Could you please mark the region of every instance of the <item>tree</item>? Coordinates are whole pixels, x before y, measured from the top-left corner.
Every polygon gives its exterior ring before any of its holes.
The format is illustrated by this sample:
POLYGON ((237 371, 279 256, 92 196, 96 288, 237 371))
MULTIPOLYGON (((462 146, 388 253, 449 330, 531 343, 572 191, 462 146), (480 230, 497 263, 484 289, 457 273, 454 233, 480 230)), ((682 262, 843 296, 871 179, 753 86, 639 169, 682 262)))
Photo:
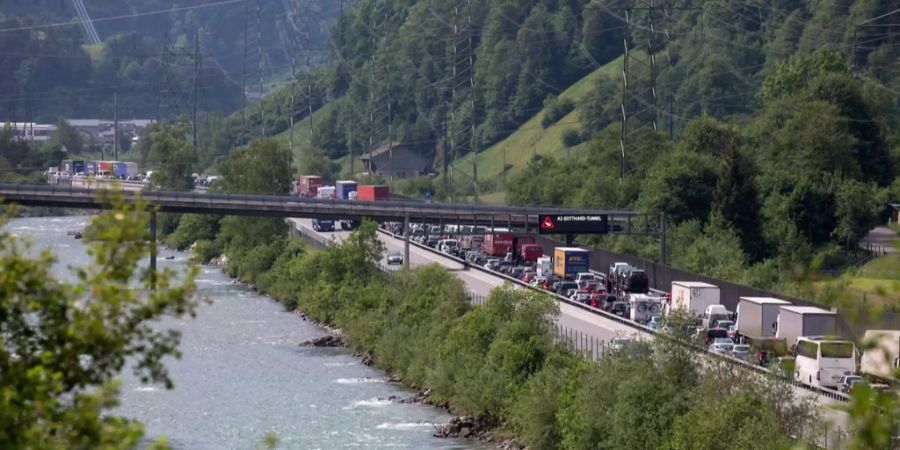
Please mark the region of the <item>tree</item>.
POLYGON ((760 207, 757 191, 752 176, 752 169, 749 162, 740 152, 735 141, 731 140, 724 153, 715 189, 712 195, 712 209, 714 213, 723 219, 726 226, 733 228, 736 232, 741 241, 742 247, 751 257, 758 257, 763 250, 759 225, 759 215, 760 207))
POLYGON ((675 418, 670 446, 674 450, 725 450, 737 448, 752 450, 765 450, 787 446, 790 442, 781 430, 782 425, 772 407, 760 397, 747 392, 743 392, 723 398, 718 398, 712 402, 707 399, 700 399, 695 407, 682 416, 675 418))
POLYGON ((197 166, 197 158, 187 139, 188 122, 183 119, 173 124, 164 124, 154 129, 150 134, 150 142, 147 157, 148 165, 153 169, 153 173, 149 181, 150 185, 159 189, 182 191, 192 191, 194 186, 192 175, 197 166))
POLYGON ((259 194, 286 194, 290 192, 292 181, 292 156, 288 150, 271 139, 253 140, 248 148, 240 149, 232 152, 224 166, 221 190, 230 193, 259 194))
POLYGON ((765 79, 758 95, 761 100, 767 105, 780 98, 792 96, 804 90, 813 79, 822 74, 829 73, 845 73, 849 72, 844 56, 839 53, 825 50, 821 50, 813 53, 796 55, 778 64, 775 72, 765 79))
POLYGON ((149 272, 139 273, 140 263, 149 251, 147 207, 142 201, 127 205, 122 198, 112 198, 113 210, 94 219, 85 232, 92 243, 88 249, 94 264, 77 269, 78 281, 75 285, 56 279, 51 270, 55 261, 48 250, 34 257, 26 246, 6 232, 0 238, 0 329, 4 329, 0 357, 3 373, 0 382, 0 448, 135 448, 141 439, 142 428, 139 423, 110 414, 117 404, 118 383, 114 378, 128 362, 133 362, 135 374, 144 382, 161 383, 171 389, 172 383, 162 362, 165 357, 178 356, 179 331, 160 329, 157 321, 164 316, 194 315, 197 302, 193 297, 195 268, 179 275, 182 281, 176 281, 174 272, 166 268, 156 275, 156 289, 152 289, 149 272))
POLYGON ((705 220, 709 214, 713 196, 713 189, 716 184, 717 174, 715 161, 712 157, 691 151, 675 151, 660 155, 651 168, 640 194, 638 202, 642 210, 652 213, 665 212, 676 223, 693 219, 705 220))
POLYGON ((80 133, 65 120, 61 119, 56 124, 57 129, 53 133, 48 141, 43 145, 51 151, 58 152, 64 147, 69 154, 77 154, 82 151, 84 145, 80 133))
POLYGON ((690 121, 680 136, 677 146, 682 149, 699 153, 718 157, 725 153, 731 142, 737 138, 737 135, 733 128, 720 122, 711 116, 704 115, 690 121))

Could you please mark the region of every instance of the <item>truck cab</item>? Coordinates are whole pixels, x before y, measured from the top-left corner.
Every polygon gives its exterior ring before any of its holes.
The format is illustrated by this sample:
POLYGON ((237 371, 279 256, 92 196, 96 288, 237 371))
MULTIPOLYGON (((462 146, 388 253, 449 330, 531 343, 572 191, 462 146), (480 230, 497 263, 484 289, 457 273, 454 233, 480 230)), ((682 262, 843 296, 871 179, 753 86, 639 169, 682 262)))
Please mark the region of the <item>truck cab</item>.
POLYGON ((335 227, 335 222, 331 219, 319 219, 313 218, 312 223, 313 229, 316 231, 334 231, 335 227))

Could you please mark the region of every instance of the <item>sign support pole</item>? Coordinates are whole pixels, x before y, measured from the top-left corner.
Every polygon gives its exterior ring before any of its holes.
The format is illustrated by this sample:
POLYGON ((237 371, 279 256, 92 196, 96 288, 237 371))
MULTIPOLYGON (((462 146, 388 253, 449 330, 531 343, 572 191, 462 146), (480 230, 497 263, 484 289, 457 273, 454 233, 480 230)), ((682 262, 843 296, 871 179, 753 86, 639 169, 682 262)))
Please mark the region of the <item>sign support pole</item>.
POLYGON ((411 234, 409 226, 409 215, 404 216, 404 226, 403 230, 404 234, 404 264, 406 268, 410 268, 410 234, 411 234))
POLYGON ((667 262, 667 238, 666 240, 667 232, 667 216, 663 211, 660 218, 660 263, 666 266, 667 262))

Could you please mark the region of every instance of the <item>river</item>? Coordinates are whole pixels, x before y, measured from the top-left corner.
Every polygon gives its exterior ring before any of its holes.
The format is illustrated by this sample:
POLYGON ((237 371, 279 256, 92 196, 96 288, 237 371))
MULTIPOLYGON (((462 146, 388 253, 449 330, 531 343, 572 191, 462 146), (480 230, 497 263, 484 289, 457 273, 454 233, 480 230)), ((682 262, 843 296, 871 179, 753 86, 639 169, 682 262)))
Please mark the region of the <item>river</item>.
MULTIPOLYGON (((164 436, 175 449, 246 449, 259 447, 266 433, 274 433, 280 448, 312 449, 357 448, 469 449, 491 448, 479 442, 432 438, 434 426, 450 419, 445 411, 418 404, 393 403, 384 399, 391 396, 406 397, 415 393, 400 384, 386 381, 384 373, 363 365, 345 349, 301 348, 297 343, 323 335, 323 331, 245 286, 234 282, 215 267, 203 266, 197 280, 199 294, 212 301, 200 307, 196 319, 164 320, 162 325, 181 330, 183 358, 166 363, 176 387, 172 390, 142 384, 126 369, 122 374, 122 405, 114 413, 143 421, 148 439, 164 436)), ((31 241, 37 249, 50 248, 59 260, 53 271, 60 279, 73 279, 67 267, 89 263, 82 242, 66 235, 69 230, 82 229, 87 223, 87 217, 15 218, 6 227, 10 232, 31 241)), ((181 270, 187 265, 187 253, 160 249, 159 266, 181 270)))

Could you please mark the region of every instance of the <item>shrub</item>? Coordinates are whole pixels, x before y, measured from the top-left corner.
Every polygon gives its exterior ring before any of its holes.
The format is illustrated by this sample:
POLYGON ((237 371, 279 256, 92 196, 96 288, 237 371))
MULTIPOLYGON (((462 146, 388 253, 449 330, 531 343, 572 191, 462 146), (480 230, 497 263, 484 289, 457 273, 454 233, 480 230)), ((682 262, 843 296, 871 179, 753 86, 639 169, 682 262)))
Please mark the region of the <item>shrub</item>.
POLYGON ((543 128, 547 128, 556 123, 565 116, 575 109, 575 105, 570 99, 564 99, 560 100, 554 96, 548 96, 544 103, 545 110, 541 122, 543 128))
POLYGON ((575 129, 570 128, 564 131, 562 135, 562 143, 566 148, 570 148, 575 146, 583 142, 582 135, 575 129))

